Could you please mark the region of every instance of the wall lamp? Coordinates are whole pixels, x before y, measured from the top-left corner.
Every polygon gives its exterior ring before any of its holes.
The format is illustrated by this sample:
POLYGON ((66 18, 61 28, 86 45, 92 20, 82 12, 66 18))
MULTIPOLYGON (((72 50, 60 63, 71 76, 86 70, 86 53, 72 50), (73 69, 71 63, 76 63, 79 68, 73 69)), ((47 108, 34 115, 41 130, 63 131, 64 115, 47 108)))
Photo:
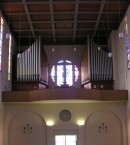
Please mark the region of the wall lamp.
POLYGON ((46 123, 47 126, 53 126, 54 125, 54 121, 52 120, 47 120, 46 123))
POLYGON ((85 124, 85 120, 83 119, 81 119, 77 121, 77 123, 79 126, 83 126, 85 124))

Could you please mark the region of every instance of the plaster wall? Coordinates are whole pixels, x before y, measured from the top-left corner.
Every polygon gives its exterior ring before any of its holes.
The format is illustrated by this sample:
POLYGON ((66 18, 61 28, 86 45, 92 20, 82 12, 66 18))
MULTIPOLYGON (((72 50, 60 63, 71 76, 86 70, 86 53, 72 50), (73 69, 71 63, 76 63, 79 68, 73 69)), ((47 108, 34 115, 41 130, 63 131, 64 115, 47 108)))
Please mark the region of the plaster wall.
POLYGON ((36 139, 37 141, 37 145, 45 144, 50 145, 54 145, 54 135, 57 134, 71 134, 76 134, 78 138, 77 145, 92 145, 90 144, 99 145, 103 145, 107 142, 110 141, 111 144, 118 145, 126 145, 127 143, 126 115, 126 103, 121 102, 115 103, 108 102, 104 103, 95 102, 95 103, 91 102, 87 102, 81 101, 82 102, 70 101, 49 101, 25 104, 23 103, 5 104, 4 131, 5 129, 4 138, 4 145, 12 145, 16 143, 20 145, 24 144, 25 145, 29 144, 36 145, 36 139), (71 119, 66 122, 59 119, 59 113, 63 110, 69 110, 71 113, 71 119), (32 128, 32 134, 27 134, 23 133, 24 128, 26 124, 30 124, 32 128), (103 132, 99 132, 99 127, 102 123, 106 124, 108 129, 106 133, 104 128, 103 132), (49 120, 55 121, 53 126, 48 126, 46 125, 49 120), (76 122, 79 120, 85 121, 83 126, 79 126, 76 122))

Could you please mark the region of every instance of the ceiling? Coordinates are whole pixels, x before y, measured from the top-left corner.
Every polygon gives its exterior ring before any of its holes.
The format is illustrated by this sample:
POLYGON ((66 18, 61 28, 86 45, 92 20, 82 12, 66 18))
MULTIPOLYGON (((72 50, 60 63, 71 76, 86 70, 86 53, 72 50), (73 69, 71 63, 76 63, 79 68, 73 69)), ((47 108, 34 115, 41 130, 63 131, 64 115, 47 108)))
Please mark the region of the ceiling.
POLYGON ((85 44, 88 35, 94 39, 96 43, 101 44, 106 44, 108 38, 111 31, 117 29, 130 3, 130 0, 0 0, 0 6, 1 10, 6 20, 9 25, 16 40, 20 45, 29 45, 37 37, 41 36, 43 43, 47 45, 51 44, 85 44))

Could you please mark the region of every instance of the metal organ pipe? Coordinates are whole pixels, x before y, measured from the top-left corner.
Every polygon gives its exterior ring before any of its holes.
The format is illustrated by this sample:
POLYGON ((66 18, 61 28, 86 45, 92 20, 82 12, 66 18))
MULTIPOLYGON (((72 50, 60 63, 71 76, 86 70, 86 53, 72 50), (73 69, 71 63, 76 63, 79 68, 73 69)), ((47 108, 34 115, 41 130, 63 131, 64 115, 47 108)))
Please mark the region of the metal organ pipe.
POLYGON ((90 80, 97 81, 97 80, 100 81, 112 80, 112 58, 109 58, 107 52, 102 49, 100 50, 97 49, 97 46, 92 40, 91 38, 89 41, 90 46, 89 44, 89 52, 90 56, 89 54, 90 66, 90 80))
POLYGON ((41 37, 39 37, 39 48, 38 46, 39 50, 39 58, 38 56, 39 60, 38 58, 39 64, 38 62, 39 66, 39 81, 41 78, 41 37))
POLYGON ((26 50, 22 53, 18 53, 17 56, 17 81, 36 81, 40 80, 41 62, 41 40, 39 36, 39 39, 38 39, 26 50))
POLYGON ((17 57, 17 80, 20 80, 20 71, 19 68, 20 70, 19 60, 19 56, 20 54, 18 52, 17 57))
POLYGON ((28 50, 26 50, 25 53, 25 81, 27 81, 28 69, 28 65, 27 61, 28 55, 27 57, 28 52, 27 54, 28 50))
POLYGON ((30 52, 30 48, 28 48, 26 52, 27 60, 27 80, 29 80, 29 66, 30 68, 29 63, 29 58, 30 52))
POLYGON ((37 57, 38 51, 38 40, 36 40, 36 51, 35 49, 36 55, 36 70, 35 68, 36 72, 36 80, 38 80, 38 66, 37 68, 38 64, 38 55, 37 57))
POLYGON ((32 66, 33 62, 32 63, 33 59, 32 60, 33 55, 32 57, 33 51, 32 53, 33 48, 33 44, 31 45, 30 56, 30 81, 32 81, 33 70, 32 66))
POLYGON ((21 71, 22 73, 21 69, 22 71, 21 59, 21 54, 19 54, 19 72, 20 78, 19 79, 21 82, 22 78, 21 80, 22 76, 21 78, 22 74, 21 71))
POLYGON ((33 50, 33 81, 35 81, 35 43, 34 41, 33 50))

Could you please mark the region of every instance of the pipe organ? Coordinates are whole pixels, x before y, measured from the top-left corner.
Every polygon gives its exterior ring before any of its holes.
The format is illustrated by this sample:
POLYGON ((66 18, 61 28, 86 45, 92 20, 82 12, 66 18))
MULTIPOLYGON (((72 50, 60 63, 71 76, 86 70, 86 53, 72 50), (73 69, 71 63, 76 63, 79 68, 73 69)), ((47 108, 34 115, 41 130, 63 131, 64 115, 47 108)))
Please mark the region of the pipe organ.
POLYGON ((85 47, 85 52, 83 57, 81 66, 82 78, 82 83, 86 88, 101 89, 113 89, 113 72, 112 57, 108 57, 108 52, 103 50, 102 47, 99 51, 98 49, 98 46, 93 40, 88 37, 87 44, 86 49, 85 47), (106 84, 106 88, 105 86, 104 84, 106 84))
POLYGON ((101 81, 108 81, 113 79, 112 76, 113 72, 112 65, 112 57, 108 57, 108 53, 102 49, 100 50, 98 50, 98 46, 91 40, 90 55, 90 79, 96 81, 100 80, 101 81))
POLYGON ((40 72, 41 66, 41 59, 40 61, 41 55, 41 40, 39 39, 37 39, 30 47, 23 52, 22 53, 18 53, 17 56, 17 81, 39 81, 41 77, 41 70, 40 72))
POLYGON ((15 56, 16 66, 16 76, 13 78, 15 78, 13 82, 13 90, 20 90, 24 91, 25 90, 42 89, 47 87, 48 80, 47 75, 48 77, 48 63, 46 54, 44 48, 42 48, 40 36, 38 40, 37 38, 36 41, 29 47, 23 52, 22 53, 18 53, 16 57, 15 56))

